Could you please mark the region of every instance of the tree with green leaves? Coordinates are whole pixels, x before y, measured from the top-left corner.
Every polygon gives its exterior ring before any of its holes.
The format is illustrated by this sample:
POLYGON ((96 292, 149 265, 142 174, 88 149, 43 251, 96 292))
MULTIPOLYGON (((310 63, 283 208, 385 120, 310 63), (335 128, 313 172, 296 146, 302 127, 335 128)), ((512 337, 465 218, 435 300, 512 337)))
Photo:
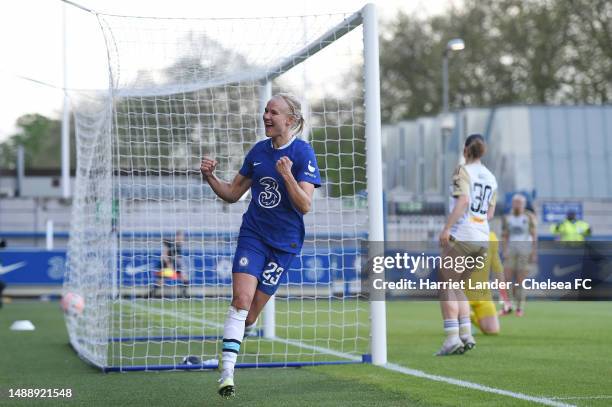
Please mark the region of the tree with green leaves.
POLYGON ((383 28, 380 49, 382 119, 386 122, 437 114, 442 108, 442 55, 448 40, 459 37, 465 40, 466 50, 454 53, 449 57, 450 108, 479 107, 503 104, 609 103, 612 98, 612 3, 604 0, 467 0, 459 7, 453 7, 445 14, 423 18, 401 13, 383 28))
MULTIPOLYGON (((61 168, 61 121, 36 113, 26 114, 18 118, 16 124, 17 132, 0 144, 0 157, 1 167, 7 169, 16 169, 17 151, 19 145, 24 146, 26 168, 39 169, 57 169, 61 168)), ((71 167, 75 168, 76 160, 74 141, 71 144, 71 167)), ((70 126, 71 132, 71 140, 74 140, 74 125, 72 122, 70 126)))

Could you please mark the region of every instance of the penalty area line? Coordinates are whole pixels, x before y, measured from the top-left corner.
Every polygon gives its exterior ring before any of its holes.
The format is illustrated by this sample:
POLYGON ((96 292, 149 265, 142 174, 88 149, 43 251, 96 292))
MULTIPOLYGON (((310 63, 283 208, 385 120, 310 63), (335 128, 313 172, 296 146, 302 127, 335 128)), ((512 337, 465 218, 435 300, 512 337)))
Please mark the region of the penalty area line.
POLYGON ((419 370, 412 369, 393 363, 387 363, 386 365, 382 365, 383 368, 400 373, 416 377, 451 384, 457 386, 485 392, 506 396, 522 400, 529 401, 545 405, 559 407, 575 407, 574 405, 561 402, 551 398, 532 396, 525 394, 491 387, 463 380, 442 376, 430 374, 419 370))

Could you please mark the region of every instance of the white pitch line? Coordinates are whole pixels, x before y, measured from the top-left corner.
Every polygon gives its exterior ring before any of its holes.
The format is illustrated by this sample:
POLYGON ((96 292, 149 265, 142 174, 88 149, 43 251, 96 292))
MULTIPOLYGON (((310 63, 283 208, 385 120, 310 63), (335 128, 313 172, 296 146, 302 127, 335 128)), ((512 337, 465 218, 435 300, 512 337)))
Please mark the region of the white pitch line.
POLYGON ((556 401, 550 398, 532 396, 525 394, 499 389, 471 382, 438 375, 429 374, 422 371, 408 368, 392 363, 388 363, 382 367, 386 369, 413 376, 446 383, 475 390, 507 396, 514 398, 538 403, 550 406, 563 407, 576 407, 573 405, 556 401))
POLYGON ((560 400, 571 400, 592 399, 612 399, 612 395, 602 395, 598 396, 571 396, 565 397, 561 396, 557 397, 550 397, 551 399, 560 400))
MULTIPOLYGON (((412 369, 393 363, 389 363, 379 367, 392 371, 412 376, 445 383, 457 386, 471 389, 510 397, 518 399, 556 407, 576 407, 575 405, 559 402, 560 398, 551 398, 532 396, 525 394, 491 387, 463 380, 442 376, 430 374, 419 370, 412 369)), ((326 348, 306 344, 293 340, 275 337, 272 340, 336 356, 352 360, 359 360, 360 358, 356 356, 326 348)), ((221 324, 203 321, 194 317, 186 315, 181 315, 169 310, 153 310, 142 305, 138 304, 131 304, 136 307, 146 311, 169 316, 191 322, 202 323, 219 328, 224 325, 221 324)))
POLYGON ((332 349, 311 345, 305 344, 298 341, 276 337, 274 337, 273 340, 276 341, 295 346, 317 351, 323 353, 355 361, 360 361, 361 357, 342 352, 332 350, 332 349))

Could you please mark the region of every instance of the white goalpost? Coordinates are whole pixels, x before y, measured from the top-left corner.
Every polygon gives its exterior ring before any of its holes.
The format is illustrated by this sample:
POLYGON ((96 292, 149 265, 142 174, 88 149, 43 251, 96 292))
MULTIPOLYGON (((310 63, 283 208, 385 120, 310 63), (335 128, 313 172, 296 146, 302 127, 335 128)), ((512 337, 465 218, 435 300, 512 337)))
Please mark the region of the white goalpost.
POLYGON ((218 367, 225 314, 231 300, 232 259, 240 224, 250 198, 249 194, 232 206, 221 202, 201 179, 198 163, 205 154, 218 160, 217 176, 228 181, 236 174, 250 148, 264 137, 261 115, 266 102, 276 91, 292 92, 307 105, 307 131, 302 135, 314 148, 324 184, 315 193, 312 212, 305 216, 306 237, 302 251, 286 272, 277 293, 266 306, 255 329, 244 340, 236 367, 281 367, 324 364, 387 363, 385 301, 370 301, 361 288, 361 240, 383 241, 383 218, 378 37, 375 7, 370 4, 354 14, 259 18, 159 18, 102 14, 70 3, 95 17, 103 32, 109 64, 109 89, 102 91, 73 91, 69 94, 76 127, 77 169, 64 292, 74 304, 65 315, 71 344, 82 358, 105 371, 211 369, 218 367), (308 73, 308 89, 302 86, 308 73))

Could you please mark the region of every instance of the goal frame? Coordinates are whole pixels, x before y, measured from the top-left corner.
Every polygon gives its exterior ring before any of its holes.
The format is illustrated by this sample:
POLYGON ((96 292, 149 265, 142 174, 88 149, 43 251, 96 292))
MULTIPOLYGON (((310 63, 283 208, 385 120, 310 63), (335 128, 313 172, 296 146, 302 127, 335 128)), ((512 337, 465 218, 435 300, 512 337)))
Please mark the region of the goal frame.
MULTIPOLYGON (((382 170, 379 55, 377 11, 374 4, 369 3, 299 51, 287 57, 277 65, 256 74, 251 79, 259 83, 259 106, 262 111, 272 92, 272 80, 293 68, 361 25, 363 29, 364 88, 367 195, 368 217, 368 241, 373 242, 384 242, 384 220, 382 170)), ((245 363, 236 364, 236 368, 275 367, 291 367, 333 364, 368 363, 383 365, 387 363, 386 304, 384 300, 370 300, 370 354, 353 360, 318 362, 245 363)), ((99 366, 104 372, 121 371, 197 369, 214 369, 218 366, 194 365, 163 365, 149 366, 99 366)), ((263 310, 264 322, 261 334, 264 338, 275 338, 275 301, 273 296, 263 310)), ((109 66, 110 98, 121 96, 121 90, 115 89, 109 66)), ((96 13, 69 1, 63 0, 67 3, 86 11, 96 13)), ((224 83, 234 83, 230 79, 224 83)), ((119 338, 108 338, 113 341, 119 338)))
MULTIPOLYGON (((372 3, 368 3, 361 9, 330 30, 322 36, 266 73, 260 80, 262 87, 259 95, 261 112, 271 96, 271 81, 324 48, 333 40, 340 38, 362 24, 363 28, 364 62, 365 126, 368 217, 368 241, 373 242, 384 242, 384 217, 382 175, 382 154, 380 100, 380 85, 378 28, 376 6, 372 3)), ((370 339, 371 355, 364 355, 363 360, 378 365, 387 364, 386 323, 386 301, 370 300, 370 339)), ((264 338, 275 338, 275 304, 273 296, 264 308, 264 338)))

